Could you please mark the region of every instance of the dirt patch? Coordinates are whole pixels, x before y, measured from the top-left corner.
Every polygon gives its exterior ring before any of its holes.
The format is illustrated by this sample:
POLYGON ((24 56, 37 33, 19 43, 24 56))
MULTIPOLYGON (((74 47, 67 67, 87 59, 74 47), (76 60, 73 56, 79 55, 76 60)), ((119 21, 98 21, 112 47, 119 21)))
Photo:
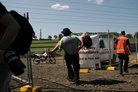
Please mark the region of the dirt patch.
MULTIPOLYGON (((121 91, 126 92, 127 91, 133 92, 137 92, 138 90, 138 63, 133 63, 132 60, 136 58, 136 55, 130 55, 129 72, 128 74, 124 74, 124 76, 119 76, 118 74, 118 70, 111 71, 102 69, 100 70, 89 70, 89 73, 80 73, 80 85, 76 86, 71 84, 73 83, 66 80, 67 72, 65 65, 65 62, 63 61, 63 57, 56 57, 57 61, 56 64, 51 64, 48 62, 44 64, 42 63, 35 65, 32 63, 33 81, 34 86, 41 86, 44 92, 108 92, 106 91, 111 92, 121 91)), ((26 71, 22 76, 21 74, 20 78, 23 78, 27 80, 28 75, 27 72, 27 68, 26 71)), ((11 85, 13 87, 21 84, 18 83, 12 80, 11 85)), ((13 90, 19 90, 19 88, 15 89, 13 90)), ((26 62, 25 60, 24 62, 26 62)))

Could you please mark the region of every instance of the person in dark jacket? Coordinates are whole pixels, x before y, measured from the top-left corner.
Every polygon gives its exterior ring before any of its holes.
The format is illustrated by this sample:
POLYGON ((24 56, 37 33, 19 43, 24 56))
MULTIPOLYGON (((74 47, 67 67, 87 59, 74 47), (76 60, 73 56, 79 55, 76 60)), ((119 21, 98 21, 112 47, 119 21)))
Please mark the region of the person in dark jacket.
MULTIPOLYGON (((8 62, 5 62, 5 60, 4 53, 6 49, 8 49, 11 44, 15 39, 20 29, 20 25, 17 22, 7 10, 5 6, 0 2, 0 24, 6 27, 5 31, 3 35, 1 33, 2 37, 0 40, 0 92, 9 92, 9 84, 11 77, 11 72, 8 62)), ((2 26, 0 26, 0 31, 2 31, 1 28, 2 30, 2 26)))

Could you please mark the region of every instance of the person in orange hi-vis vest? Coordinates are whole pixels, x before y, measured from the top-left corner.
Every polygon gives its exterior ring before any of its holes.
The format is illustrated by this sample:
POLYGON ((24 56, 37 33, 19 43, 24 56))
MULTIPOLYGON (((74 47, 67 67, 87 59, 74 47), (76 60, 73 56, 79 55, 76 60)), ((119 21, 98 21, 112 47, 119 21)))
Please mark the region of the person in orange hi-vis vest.
POLYGON ((130 44, 129 40, 125 35, 125 31, 121 31, 121 35, 117 38, 115 42, 116 52, 118 55, 119 62, 118 60, 119 74, 122 75, 123 75, 123 69, 125 73, 128 73, 128 66, 129 60, 130 48, 130 44), (123 67, 123 59, 124 61, 124 70, 123 67))

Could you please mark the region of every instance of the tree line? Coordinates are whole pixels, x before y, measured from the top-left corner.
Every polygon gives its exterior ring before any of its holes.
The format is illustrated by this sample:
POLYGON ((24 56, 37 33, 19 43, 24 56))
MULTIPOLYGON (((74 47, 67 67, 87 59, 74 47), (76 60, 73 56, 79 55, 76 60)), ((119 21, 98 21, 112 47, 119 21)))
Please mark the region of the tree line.
MULTIPOLYGON (((59 40, 64 36, 61 34, 57 35, 54 35, 53 37, 50 35, 49 34, 47 38, 41 38, 41 36, 39 38, 35 37, 34 39, 40 40, 44 40, 49 39, 47 40, 58 39, 59 40)), ((107 34, 109 33, 107 32, 87 32, 85 33, 89 35, 102 34, 107 34)), ((134 35, 129 33, 130 34, 126 34, 127 37, 131 39, 137 37, 138 39, 138 32, 135 32, 134 35)), ((121 34, 117 32, 110 32, 109 34, 114 34, 112 35, 118 36, 121 34)), ((80 36, 80 35, 84 33, 71 33, 74 35, 80 36)), ((40 35, 42 35, 41 33, 40 31, 40 35)))

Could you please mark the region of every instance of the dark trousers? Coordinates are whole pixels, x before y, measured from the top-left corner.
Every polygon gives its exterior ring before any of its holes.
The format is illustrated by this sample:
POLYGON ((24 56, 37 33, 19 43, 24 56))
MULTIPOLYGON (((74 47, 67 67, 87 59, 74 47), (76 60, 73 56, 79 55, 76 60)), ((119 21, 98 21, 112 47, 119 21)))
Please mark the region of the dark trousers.
POLYGON ((128 67, 129 59, 129 55, 127 54, 118 54, 118 59, 119 59, 118 63, 119 69, 119 73, 122 74, 123 72, 123 59, 124 61, 124 71, 128 71, 128 67))
POLYGON ((79 72, 80 68, 79 59, 79 54, 77 53, 73 55, 70 55, 66 53, 64 57, 66 61, 66 64, 68 72, 68 78, 73 79, 74 79, 74 80, 76 83, 79 79, 79 72))

